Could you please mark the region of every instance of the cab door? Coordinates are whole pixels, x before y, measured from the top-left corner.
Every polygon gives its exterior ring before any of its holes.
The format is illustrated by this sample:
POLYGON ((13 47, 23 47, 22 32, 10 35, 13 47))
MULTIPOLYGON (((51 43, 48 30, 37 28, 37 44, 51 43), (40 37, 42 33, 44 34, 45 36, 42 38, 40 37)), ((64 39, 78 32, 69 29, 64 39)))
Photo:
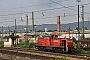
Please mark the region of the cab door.
POLYGON ((66 40, 62 40, 62 46, 64 46, 64 51, 66 51, 66 40))

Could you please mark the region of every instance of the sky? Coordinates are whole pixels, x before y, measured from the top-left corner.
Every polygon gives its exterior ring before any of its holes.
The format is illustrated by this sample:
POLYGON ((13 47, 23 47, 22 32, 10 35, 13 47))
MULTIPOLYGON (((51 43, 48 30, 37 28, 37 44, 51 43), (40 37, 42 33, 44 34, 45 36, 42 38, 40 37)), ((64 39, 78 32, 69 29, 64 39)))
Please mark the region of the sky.
MULTIPOLYGON (((77 10, 78 6, 77 7, 78 3, 78 2, 75 1, 77 0, 0 0, 0 26, 14 26, 15 20, 16 18, 17 24, 18 25, 26 25, 26 15, 30 16, 29 17, 28 25, 29 24, 30 25, 32 25, 32 13, 31 13, 33 10, 34 14, 34 23, 35 25, 48 24, 56 24, 57 22, 57 16, 60 16, 61 20, 60 18, 61 24, 64 24, 76 22, 78 21, 77 18, 78 10, 77 12, 78 8, 77 10), (23 22, 21 19, 22 16, 23 22)), ((83 3, 84 7, 84 18, 86 22, 86 20, 88 21, 90 17, 90 0, 81 0, 81 2, 79 2, 80 8, 80 13, 79 11, 80 15, 80 21, 82 21, 81 16, 82 9, 81 6, 83 3)))

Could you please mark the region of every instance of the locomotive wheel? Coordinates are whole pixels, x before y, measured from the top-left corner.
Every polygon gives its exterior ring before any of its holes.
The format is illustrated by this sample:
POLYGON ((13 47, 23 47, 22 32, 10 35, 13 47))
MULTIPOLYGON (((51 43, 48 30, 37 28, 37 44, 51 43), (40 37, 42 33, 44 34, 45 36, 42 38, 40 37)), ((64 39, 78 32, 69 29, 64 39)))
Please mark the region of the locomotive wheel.
POLYGON ((43 51, 46 51, 46 47, 43 47, 43 51))
POLYGON ((60 53, 64 53, 64 49, 62 48, 54 48, 53 47, 52 52, 60 53))
POLYGON ((42 51, 42 47, 38 47, 38 50, 42 51))
POLYGON ((52 48, 52 52, 55 52, 55 48, 52 48))

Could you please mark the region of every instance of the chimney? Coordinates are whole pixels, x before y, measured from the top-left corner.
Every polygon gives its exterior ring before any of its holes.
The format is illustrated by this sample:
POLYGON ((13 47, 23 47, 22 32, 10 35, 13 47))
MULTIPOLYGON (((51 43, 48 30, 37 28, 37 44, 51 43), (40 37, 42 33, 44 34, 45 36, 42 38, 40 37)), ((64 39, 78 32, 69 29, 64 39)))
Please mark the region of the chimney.
POLYGON ((60 16, 58 16, 57 19, 57 31, 60 32, 60 16))

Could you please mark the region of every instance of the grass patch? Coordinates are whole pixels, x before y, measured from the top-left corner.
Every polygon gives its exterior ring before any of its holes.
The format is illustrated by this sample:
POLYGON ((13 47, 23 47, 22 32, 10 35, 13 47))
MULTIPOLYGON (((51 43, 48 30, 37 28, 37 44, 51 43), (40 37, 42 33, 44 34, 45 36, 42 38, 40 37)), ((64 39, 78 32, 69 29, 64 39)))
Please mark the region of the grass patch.
POLYGON ((86 51, 82 49, 78 49, 74 52, 80 54, 90 54, 90 51, 86 51))
MULTIPOLYGON (((59 58, 58 56, 54 59, 57 60, 71 60, 69 59, 65 56, 61 58, 59 58)), ((51 60, 51 59, 50 58, 50 60, 51 60)))

